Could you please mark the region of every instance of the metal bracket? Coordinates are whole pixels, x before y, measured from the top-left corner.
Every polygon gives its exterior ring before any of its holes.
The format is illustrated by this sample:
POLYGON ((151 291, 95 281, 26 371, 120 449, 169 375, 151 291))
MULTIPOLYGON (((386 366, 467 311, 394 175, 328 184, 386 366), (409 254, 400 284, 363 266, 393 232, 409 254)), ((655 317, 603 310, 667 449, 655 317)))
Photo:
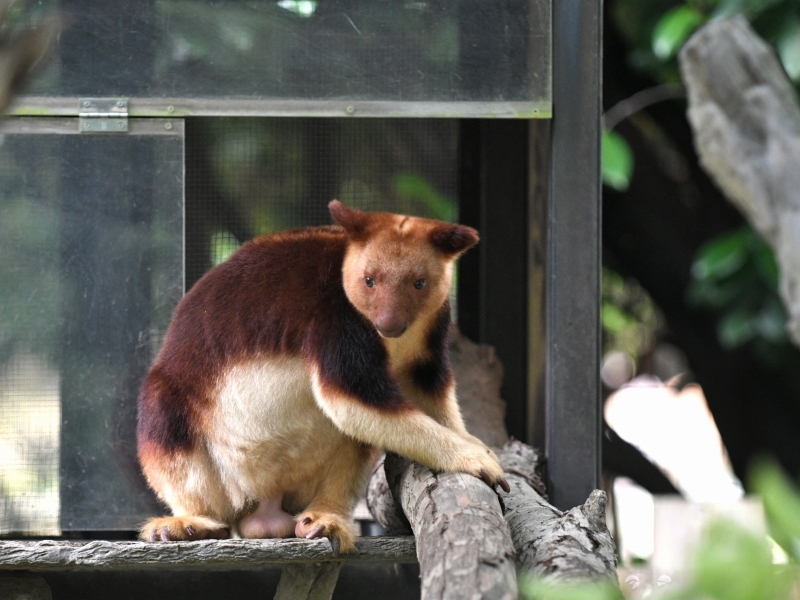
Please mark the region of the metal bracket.
POLYGON ((84 133, 123 133, 128 131, 128 98, 80 98, 79 103, 79 132, 84 133))

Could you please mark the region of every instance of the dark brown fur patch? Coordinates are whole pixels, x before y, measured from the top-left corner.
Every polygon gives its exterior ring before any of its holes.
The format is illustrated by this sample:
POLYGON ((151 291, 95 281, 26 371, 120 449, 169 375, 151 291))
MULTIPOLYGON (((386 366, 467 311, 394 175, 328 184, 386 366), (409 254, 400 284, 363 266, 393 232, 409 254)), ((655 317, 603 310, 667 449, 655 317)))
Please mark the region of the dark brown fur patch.
POLYGON ((336 308, 332 311, 321 311, 312 325, 304 347, 304 353, 318 368, 321 381, 325 387, 331 387, 372 407, 392 412, 411 408, 413 404, 402 395, 398 383, 389 375, 387 354, 374 327, 354 309, 344 294, 340 282, 337 291, 329 290, 328 301, 336 308))
POLYGON ((430 239, 433 245, 442 252, 448 255, 459 255, 478 243, 479 239, 478 232, 471 228, 463 225, 447 224, 440 224, 431 233, 430 239))
POLYGON ((323 380, 371 406, 395 411, 407 402, 388 373, 386 353, 373 327, 351 305, 344 292, 341 273, 347 238, 341 227, 318 227, 261 237, 245 245, 227 261, 207 273, 188 293, 177 309, 162 348, 140 393, 138 435, 140 444, 151 443, 169 451, 190 448, 203 427, 203 420, 214 400, 213 391, 217 377, 227 365, 250 357, 305 354, 306 358, 319 366, 323 380))
POLYGON ((427 338, 427 345, 430 352, 428 359, 414 364, 411 371, 414 384, 431 396, 438 397, 443 396, 453 380, 448 351, 448 334, 450 323, 450 306, 448 300, 442 307, 435 318, 427 338))

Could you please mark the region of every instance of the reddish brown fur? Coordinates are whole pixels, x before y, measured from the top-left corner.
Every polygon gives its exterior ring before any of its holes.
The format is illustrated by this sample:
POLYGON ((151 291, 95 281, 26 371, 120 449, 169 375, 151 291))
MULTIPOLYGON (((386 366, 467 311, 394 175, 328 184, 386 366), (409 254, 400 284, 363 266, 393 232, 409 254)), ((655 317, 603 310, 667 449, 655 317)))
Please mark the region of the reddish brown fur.
POLYGON ((139 457, 150 484, 173 509, 177 517, 150 521, 142 536, 169 540, 220 536, 258 503, 265 507, 245 519, 247 535, 285 535, 287 514, 301 512, 295 530, 298 535, 326 535, 341 540, 344 550, 353 546, 346 519, 375 454, 373 446, 386 446, 437 468, 469 472, 503 484, 502 471, 490 451, 465 432, 456 404, 444 340, 450 312, 447 303, 452 259, 477 242, 477 233, 467 227, 383 213, 360 213, 333 201, 330 212, 341 226, 296 230, 255 239, 201 279, 178 306, 161 351, 143 385, 139 402, 139 457), (297 464, 297 451, 306 453, 297 464))

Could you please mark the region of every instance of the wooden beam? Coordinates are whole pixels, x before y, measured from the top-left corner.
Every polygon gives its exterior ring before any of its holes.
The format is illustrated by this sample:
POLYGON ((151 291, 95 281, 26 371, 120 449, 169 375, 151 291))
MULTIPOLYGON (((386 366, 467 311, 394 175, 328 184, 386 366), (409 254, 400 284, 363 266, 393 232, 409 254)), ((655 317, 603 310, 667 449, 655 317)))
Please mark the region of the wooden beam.
POLYGON ((199 568, 207 570, 263 568, 268 565, 297 564, 315 562, 365 562, 410 563, 416 562, 416 550, 413 537, 365 537, 357 540, 355 553, 334 556, 328 539, 309 540, 291 539, 243 540, 207 540, 191 542, 118 542, 101 540, 84 542, 46 540, 42 541, 0 541, 0 570, 28 570, 32 571, 69 569, 136 570, 176 568, 181 569, 199 568))

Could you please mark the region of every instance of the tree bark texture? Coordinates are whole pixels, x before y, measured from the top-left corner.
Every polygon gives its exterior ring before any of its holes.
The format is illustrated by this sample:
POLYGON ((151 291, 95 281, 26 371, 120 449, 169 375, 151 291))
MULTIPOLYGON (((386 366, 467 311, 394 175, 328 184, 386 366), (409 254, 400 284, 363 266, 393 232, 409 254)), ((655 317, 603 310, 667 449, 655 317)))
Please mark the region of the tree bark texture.
POLYGON ((501 496, 505 507, 505 516, 517 554, 517 561, 521 571, 552 581, 566 581, 606 579, 617 582, 615 545, 605 522, 606 498, 605 491, 595 490, 584 504, 563 513, 549 504, 540 494, 543 485, 536 470, 540 458, 536 450, 518 441, 512 440, 506 444, 498 455, 512 491, 501 496))
POLYGON ((405 563, 414 561, 415 548, 413 538, 362 537, 356 540, 356 549, 353 553, 334 555, 328 539, 305 540, 296 538, 251 540, 203 540, 191 542, 120 542, 101 540, 86 542, 56 541, 52 540, 32 541, 0 540, 0 572, 14 570, 48 570, 83 569, 106 570, 185 569, 197 568, 202 570, 260 568, 266 565, 278 565, 325 562, 372 562, 405 563))
POLYGON ((482 481, 474 477, 459 473, 434 474, 430 469, 394 454, 388 454, 385 463, 386 477, 393 495, 397 498, 414 532, 417 543, 417 556, 420 564, 422 600, 455 599, 513 600, 518 596, 513 544, 496 494, 482 481))
POLYGON ((366 496, 366 501, 370 512, 377 523, 390 535, 412 535, 411 525, 400 507, 396 502, 388 483, 384 466, 386 456, 384 454, 377 462, 369 481, 366 496))
POLYGON ((688 117, 694 132, 695 145, 702 164, 726 195, 775 251, 781 272, 780 293, 789 316, 788 331, 795 344, 800 346, 800 195, 800 114, 795 91, 774 52, 752 29, 743 17, 709 22, 687 41, 680 53, 681 73, 687 89, 689 102, 688 117))
POLYGON ((615 546, 605 523, 605 493, 596 490, 584 505, 563 513, 547 503, 544 482, 540 473, 541 457, 536 450, 518 441, 509 441, 503 419, 504 403, 500 396, 503 370, 491 347, 473 343, 452 327, 450 334, 450 356, 458 388, 459 403, 469 431, 496 449, 505 444, 498 453, 512 491, 499 497, 479 479, 462 474, 435 474, 426 468, 393 454, 381 459, 374 470, 367 491, 367 504, 376 521, 391 535, 405 535, 414 530, 421 573, 423 598, 497 598, 516 597, 515 568, 553 580, 616 578, 615 546))

